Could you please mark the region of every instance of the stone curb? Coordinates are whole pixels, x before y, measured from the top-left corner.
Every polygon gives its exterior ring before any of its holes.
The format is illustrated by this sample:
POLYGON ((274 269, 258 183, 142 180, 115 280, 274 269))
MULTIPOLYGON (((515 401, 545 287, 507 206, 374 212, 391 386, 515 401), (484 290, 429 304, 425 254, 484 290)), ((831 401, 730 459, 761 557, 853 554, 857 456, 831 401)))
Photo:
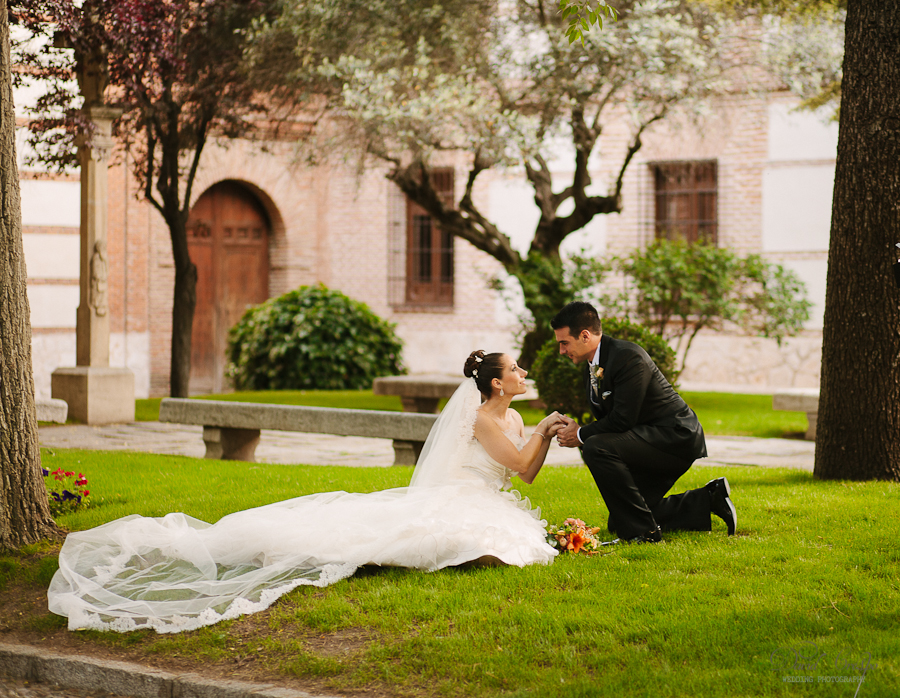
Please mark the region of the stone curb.
POLYGON ((315 695, 303 691, 276 686, 272 684, 260 684, 231 680, 213 680, 193 673, 174 674, 126 662, 95 659, 78 655, 63 655, 29 646, 0 643, 0 672, 14 678, 44 684, 54 684, 68 688, 89 691, 105 691, 116 695, 137 698, 338 698, 334 696, 315 695))

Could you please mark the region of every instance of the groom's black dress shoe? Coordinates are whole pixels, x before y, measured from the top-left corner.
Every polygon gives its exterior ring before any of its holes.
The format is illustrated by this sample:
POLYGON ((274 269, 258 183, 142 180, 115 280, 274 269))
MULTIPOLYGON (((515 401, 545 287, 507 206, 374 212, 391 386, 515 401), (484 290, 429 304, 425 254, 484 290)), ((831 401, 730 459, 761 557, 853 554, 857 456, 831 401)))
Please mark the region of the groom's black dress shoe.
POLYGON ((722 477, 710 481, 705 485, 705 489, 709 492, 710 500, 711 512, 721 518, 726 524, 729 536, 734 535, 736 528, 737 516, 735 507, 730 497, 730 486, 726 478, 722 477))
POLYGON ((620 543, 632 543, 636 544, 641 543, 654 543, 661 542, 662 540, 661 532, 658 526, 645 534, 628 539, 615 539, 615 540, 602 543, 601 545, 616 545, 620 543))

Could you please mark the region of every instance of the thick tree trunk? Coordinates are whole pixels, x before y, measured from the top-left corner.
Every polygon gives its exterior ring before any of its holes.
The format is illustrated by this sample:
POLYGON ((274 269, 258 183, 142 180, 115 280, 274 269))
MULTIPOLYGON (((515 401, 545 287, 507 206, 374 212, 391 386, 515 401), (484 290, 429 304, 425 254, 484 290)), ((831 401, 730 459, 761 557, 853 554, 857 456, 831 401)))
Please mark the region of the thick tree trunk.
POLYGON ((816 443, 815 476, 825 478, 900 480, 900 290, 893 283, 891 265, 896 260, 894 244, 900 241, 900 25, 900 3, 877 0, 849 0, 847 13, 842 97, 825 308, 821 386, 816 443))
POLYGON ((15 117, 12 98, 7 0, 0 0, 0 319, 0 461, 0 549, 16 549, 60 533, 50 515, 47 493, 42 475, 35 406, 31 353, 30 313, 26 293, 26 273, 22 240, 19 183, 15 152, 15 117))

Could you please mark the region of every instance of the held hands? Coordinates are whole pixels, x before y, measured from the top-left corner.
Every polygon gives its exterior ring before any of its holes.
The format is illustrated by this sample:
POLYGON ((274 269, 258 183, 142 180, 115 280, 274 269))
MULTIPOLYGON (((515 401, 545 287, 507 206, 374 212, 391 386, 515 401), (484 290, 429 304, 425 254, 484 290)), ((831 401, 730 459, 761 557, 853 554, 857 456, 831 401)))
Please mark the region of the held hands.
POLYGON ((561 422, 556 434, 558 443, 564 447, 577 447, 581 445, 577 435, 578 429, 578 423, 573 419, 565 415, 560 415, 561 422))
POLYGON ((542 420, 536 427, 536 432, 546 439, 549 439, 557 435, 558 431, 565 426, 565 417, 557 412, 553 412, 542 420))

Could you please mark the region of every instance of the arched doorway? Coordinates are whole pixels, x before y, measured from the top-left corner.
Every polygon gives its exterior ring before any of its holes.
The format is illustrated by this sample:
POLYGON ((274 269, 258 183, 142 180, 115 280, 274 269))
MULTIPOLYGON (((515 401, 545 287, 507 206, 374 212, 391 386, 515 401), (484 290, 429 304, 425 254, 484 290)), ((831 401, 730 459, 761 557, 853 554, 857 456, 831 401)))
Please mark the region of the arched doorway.
POLYGON ((198 270, 197 301, 193 323, 191 376, 190 385, 192 393, 221 392, 225 385, 224 374, 227 364, 226 350, 228 331, 240 319, 247 308, 268 299, 268 240, 271 229, 268 216, 254 195, 237 181, 223 181, 212 186, 200 196, 191 211, 187 225, 190 255, 198 270))

